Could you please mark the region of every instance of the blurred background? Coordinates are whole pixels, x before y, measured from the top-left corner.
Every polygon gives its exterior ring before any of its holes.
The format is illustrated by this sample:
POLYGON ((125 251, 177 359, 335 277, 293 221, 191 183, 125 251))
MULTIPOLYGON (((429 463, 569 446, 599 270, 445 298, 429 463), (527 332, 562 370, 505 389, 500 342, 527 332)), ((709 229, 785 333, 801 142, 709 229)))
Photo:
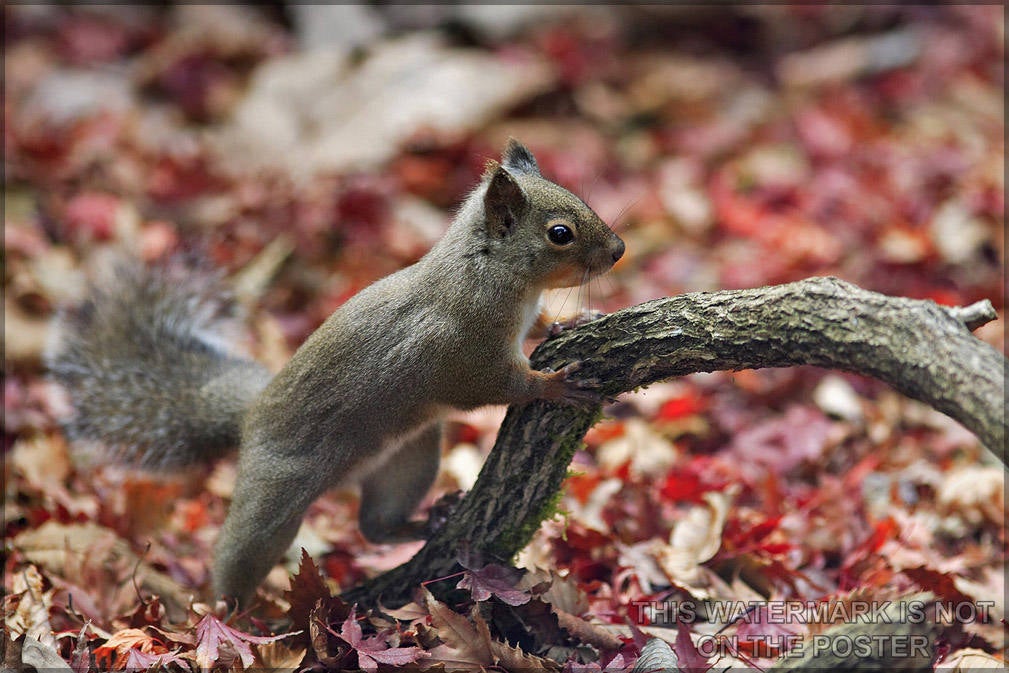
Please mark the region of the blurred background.
MULTIPOLYGON (((251 310, 252 346, 258 356, 278 368, 309 333, 361 286, 418 259, 448 226, 453 211, 510 135, 532 148, 546 175, 584 197, 627 241, 627 255, 590 289, 560 294, 551 301, 558 313, 582 304, 609 311, 644 300, 695 290, 759 286, 830 273, 879 292, 963 304, 989 298, 1002 318, 977 332, 996 348, 1004 348, 1004 7, 978 4, 957 6, 4 5, 4 449, 13 449, 17 506, 7 506, 7 533, 29 530, 48 518, 71 519, 79 500, 53 501, 52 456, 63 450, 53 420, 55 402, 41 382, 39 356, 54 307, 81 291, 85 260, 102 247, 125 245, 148 261, 178 252, 198 252, 234 278, 241 298, 251 310)), ((850 549, 872 531, 873 521, 933 504, 943 483, 995 486, 1001 467, 981 479, 954 466, 974 465, 979 445, 951 420, 897 396, 874 380, 804 368, 692 376, 627 397, 589 437, 564 507, 575 513, 564 545, 576 540, 588 492, 616 474, 625 483, 596 498, 589 528, 607 527, 627 543, 667 534, 669 518, 628 512, 650 501, 630 484, 677 503, 736 480, 745 484, 737 532, 760 520, 759 512, 782 511, 831 482, 837 527, 827 535, 823 518, 792 524, 788 538, 810 546, 789 568, 810 563, 826 587, 859 586, 879 564, 834 573, 839 547, 850 549)), ((493 440, 495 413, 459 422, 446 472, 465 488, 479 464, 472 447, 493 440)), ((365 572, 358 540, 321 528, 329 576, 349 581, 365 572)), ((1005 540, 998 497, 967 518, 956 535, 1005 540)), ((99 488, 97 511, 124 509, 98 487, 75 481, 68 467, 57 479, 78 495, 99 488)), ((554 556, 587 577, 611 578, 602 562, 554 556)), ((198 585, 206 548, 184 567, 163 562, 176 576, 198 585)), ((210 501, 206 521, 220 522, 221 501, 210 501)), ((984 549, 974 559, 983 566, 995 557, 984 549)), ((874 530, 887 540, 899 524, 874 530)))
POLYGON ((35 257, 33 245, 57 246, 58 266, 96 245, 125 240, 148 258, 194 244, 208 248, 217 264, 238 271, 282 233, 291 240, 295 260, 263 300, 295 344, 360 285, 414 260, 440 235, 457 204, 510 134, 530 145, 548 175, 581 195, 628 239, 629 256, 592 294, 607 309, 681 291, 752 286, 832 273, 875 290, 961 304, 987 296, 1001 308, 1004 210, 1004 9, 996 6, 834 6, 638 7, 321 5, 5 6, 5 188, 9 299, 33 318, 60 288, 17 277, 19 255, 35 257))

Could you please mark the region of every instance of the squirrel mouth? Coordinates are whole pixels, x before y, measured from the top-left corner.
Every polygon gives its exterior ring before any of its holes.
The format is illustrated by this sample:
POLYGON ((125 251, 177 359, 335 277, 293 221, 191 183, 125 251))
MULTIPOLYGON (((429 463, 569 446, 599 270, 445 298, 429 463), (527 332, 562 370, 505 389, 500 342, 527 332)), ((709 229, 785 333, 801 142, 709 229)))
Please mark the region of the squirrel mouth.
POLYGON ((580 286, 608 271, 613 265, 613 261, 607 261, 586 266, 566 265, 560 267, 555 270, 544 279, 544 286, 548 288, 559 288, 580 286))

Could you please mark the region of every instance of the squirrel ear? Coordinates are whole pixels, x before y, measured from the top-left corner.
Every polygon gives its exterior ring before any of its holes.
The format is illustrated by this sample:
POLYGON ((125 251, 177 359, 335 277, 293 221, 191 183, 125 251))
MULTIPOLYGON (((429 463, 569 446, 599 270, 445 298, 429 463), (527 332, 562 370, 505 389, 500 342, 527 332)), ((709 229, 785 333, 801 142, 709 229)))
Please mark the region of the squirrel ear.
POLYGON ((502 155, 502 164, 505 166, 518 172, 539 176, 541 175, 539 167, 533 155, 527 148, 514 138, 510 138, 506 146, 502 155))
POLYGON ((488 233, 492 236, 499 238, 503 238, 512 232, 516 223, 525 212, 527 205, 527 197, 513 176, 504 168, 499 166, 495 169, 484 197, 485 220, 488 233))

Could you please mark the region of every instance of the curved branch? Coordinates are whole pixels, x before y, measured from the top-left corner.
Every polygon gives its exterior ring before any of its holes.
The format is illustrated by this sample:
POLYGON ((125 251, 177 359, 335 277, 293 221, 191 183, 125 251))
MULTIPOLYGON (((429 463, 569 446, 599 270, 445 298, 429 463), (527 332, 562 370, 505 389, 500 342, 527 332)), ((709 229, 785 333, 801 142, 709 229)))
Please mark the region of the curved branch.
MULTIPOLYGON (((962 308, 942 307, 931 301, 884 296, 834 278, 814 278, 788 284, 747 290, 693 293, 649 302, 624 309, 541 344, 531 356, 534 368, 558 368, 576 359, 583 362, 579 376, 599 380, 601 392, 609 397, 668 378, 699 372, 806 365, 845 370, 875 377, 951 416, 973 432, 1005 463, 1005 356, 972 335, 969 331, 997 317, 989 301, 962 308)), ((372 604, 379 598, 386 604, 404 603, 417 583, 454 572, 457 550, 464 545, 493 558, 509 559, 522 548, 553 508, 573 454, 601 411, 598 405, 586 409, 535 401, 528 405, 510 408, 491 452, 472 491, 461 502, 448 521, 409 562, 347 593, 349 600, 372 604)))

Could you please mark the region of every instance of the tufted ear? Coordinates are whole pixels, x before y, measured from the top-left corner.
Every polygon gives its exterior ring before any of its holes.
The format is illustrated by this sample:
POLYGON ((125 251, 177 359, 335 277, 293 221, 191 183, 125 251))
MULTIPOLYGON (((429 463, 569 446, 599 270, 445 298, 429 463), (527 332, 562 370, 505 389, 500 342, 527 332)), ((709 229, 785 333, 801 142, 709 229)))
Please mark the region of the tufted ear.
POLYGON ((540 176, 540 170, 536 161, 533 155, 527 148, 514 138, 510 138, 506 146, 502 155, 502 165, 517 172, 531 175, 540 176))
POLYGON ((515 179, 504 167, 498 166, 494 171, 484 197, 484 203, 485 221, 488 234, 495 238, 503 238, 509 235, 514 229, 517 222, 524 214, 528 205, 528 199, 515 179))

